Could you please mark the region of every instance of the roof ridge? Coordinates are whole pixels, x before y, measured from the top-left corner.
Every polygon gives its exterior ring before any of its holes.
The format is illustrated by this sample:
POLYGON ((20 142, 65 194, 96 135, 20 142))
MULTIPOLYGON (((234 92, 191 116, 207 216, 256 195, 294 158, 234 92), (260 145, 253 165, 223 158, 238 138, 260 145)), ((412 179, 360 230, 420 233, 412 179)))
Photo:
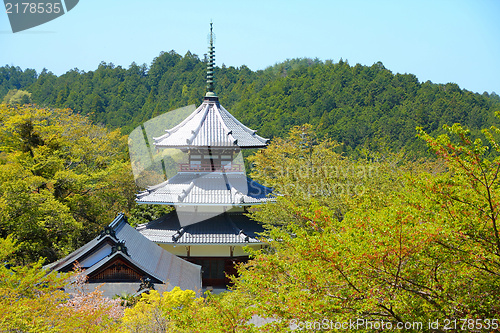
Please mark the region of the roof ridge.
POLYGON ((115 218, 108 226, 112 228, 114 228, 119 225, 119 223, 123 221, 123 219, 126 223, 126 218, 124 213, 122 212, 120 212, 115 218))
POLYGON ((176 148, 206 147, 208 146, 230 148, 246 148, 265 147, 270 140, 257 135, 255 130, 253 130, 243 124, 228 111, 217 101, 205 99, 201 105, 179 124, 170 129, 166 130, 167 133, 158 137, 153 137, 155 146, 159 148, 178 147, 176 148), (218 135, 213 133, 199 133, 204 126, 215 127, 225 134, 225 137, 218 137, 218 135), (207 119, 209 112, 214 113, 213 118, 207 119), (212 140, 221 140, 215 142, 212 140), (183 132, 180 128, 185 129, 183 132), (193 144, 196 140, 197 144, 193 144))
POLYGON ((179 128, 183 126, 201 111, 200 109, 202 108, 205 103, 202 103, 199 107, 194 110, 191 114, 178 124, 175 126, 164 131, 168 133, 162 135, 158 137, 153 137, 153 141, 158 141, 165 138, 169 137, 172 133, 176 132, 179 128))
POLYGON ((178 197, 179 202, 183 202, 184 200, 190 193, 194 187, 194 180, 192 180, 187 188, 183 189, 182 192, 178 197))
MULTIPOLYGON (((229 129, 225 123, 225 122, 220 113, 221 112, 216 112, 216 116, 219 120, 224 130, 225 129, 227 133, 227 136, 231 136, 233 143, 233 144, 237 144, 237 140, 238 141, 232 134, 232 130, 229 129)), ((218 105, 222 108, 222 106, 218 105)), ((214 107, 217 108, 217 107, 218 106, 214 107)))
POLYGON ((98 249, 102 247, 103 242, 109 240, 113 243, 116 243, 120 240, 116 237, 112 237, 111 235, 106 234, 105 236, 101 237, 100 235, 96 237, 86 244, 82 246, 66 256, 52 263, 45 266, 44 267, 51 270, 55 270, 67 267, 69 265, 74 262, 78 261, 83 256, 88 255, 89 252, 94 253, 98 249), (94 244, 91 243, 94 242, 94 244))
POLYGON ((242 123, 221 105, 221 109, 227 114, 227 116, 237 124, 241 126, 244 130, 253 136, 255 136, 258 140, 263 139, 265 144, 269 143, 270 139, 268 139, 261 137, 258 135, 256 135, 257 131, 252 129, 251 129, 242 123))
POLYGON ((207 102, 204 113, 201 120, 196 129, 191 131, 192 133, 191 137, 185 140, 188 145, 192 143, 198 134, 201 128, 205 121, 210 110, 210 106, 207 102))

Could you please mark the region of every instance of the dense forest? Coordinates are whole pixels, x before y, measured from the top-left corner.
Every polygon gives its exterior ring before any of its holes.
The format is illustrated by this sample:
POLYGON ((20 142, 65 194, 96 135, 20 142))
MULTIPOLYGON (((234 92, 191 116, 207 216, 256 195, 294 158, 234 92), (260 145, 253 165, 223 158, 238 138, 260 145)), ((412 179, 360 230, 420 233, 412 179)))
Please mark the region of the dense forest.
POLYGON ((266 227, 261 239, 269 246, 252 252, 250 261, 239 265, 231 293, 197 295, 190 290, 155 291, 109 301, 98 291, 88 292, 78 269, 69 275, 44 272, 42 266, 45 259, 52 262, 93 238, 120 210, 143 223, 165 213, 144 205, 139 210, 133 199, 136 192, 127 151, 127 134, 140 124, 164 112, 190 104, 199 104, 204 94, 205 62, 189 52, 183 57, 172 51, 155 58, 150 66, 133 64, 127 69, 102 62, 95 71, 72 70, 59 77, 44 69, 41 73, 10 66, 0 67, 0 192, 0 326, 1 332, 286 332, 292 330, 345 330, 366 332, 396 329, 408 332, 497 331, 500 327, 500 195, 500 126, 500 97, 494 93, 479 94, 461 89, 455 84, 422 83, 412 74, 393 74, 380 63, 369 66, 305 59, 293 59, 255 72, 244 66, 238 68, 222 66, 216 70, 216 91, 223 105, 248 126, 273 139, 268 147, 248 156, 252 178, 280 194, 273 203, 253 207, 248 214, 266 227), (71 278, 77 289, 70 294, 62 292, 71 278), (257 316, 266 320, 258 327, 252 322, 257 316))
MULTIPOLYGON (((443 124, 461 123, 477 134, 478 129, 498 123, 493 113, 500 110, 500 97, 494 93, 476 93, 461 89, 455 83, 439 84, 420 82, 413 74, 394 74, 379 62, 371 66, 351 65, 346 61, 333 62, 314 59, 292 59, 258 71, 251 71, 246 65, 236 68, 223 65, 215 70, 216 90, 221 102, 233 115, 265 137, 283 137, 293 126, 308 123, 317 129, 319 137, 328 137, 343 143, 345 152, 356 151, 359 147, 401 149, 421 155, 426 149, 423 143, 415 139, 415 129, 418 125, 431 134, 442 133, 443 124)), ((86 72, 74 69, 59 77, 46 70, 37 74, 34 70, 8 66, 0 68, 0 99, 13 89, 22 89, 30 92, 33 102, 41 106, 68 108, 112 129, 120 128, 125 135, 142 123, 164 112, 191 104, 199 105, 204 95, 206 62, 190 52, 183 56, 172 51, 159 54, 149 66, 132 63, 128 69, 102 62, 95 71, 86 72)))
MULTIPOLYGON (((276 189, 281 194, 274 203, 253 208, 251 215, 266 226, 262 239, 270 246, 252 252, 252 260, 238 266, 239 277, 234 277, 232 291, 214 295, 207 291, 202 297, 191 291, 176 287, 170 291, 152 290, 139 296, 124 295, 114 300, 103 298, 99 290, 88 292, 79 273, 47 274, 41 269, 41 262, 30 265, 0 265, 0 330, 11 332, 121 332, 139 333, 160 332, 289 332, 294 330, 379 332, 387 329, 408 332, 484 331, 497 332, 500 327, 500 238, 498 216, 499 210, 500 156, 492 157, 484 144, 473 137, 467 129, 457 124, 444 129, 449 133, 435 138, 419 128, 418 135, 440 158, 408 162, 398 154, 388 154, 386 159, 354 158, 336 152, 336 141, 318 138, 312 125, 295 126, 285 138, 278 138, 250 158, 255 165, 253 178, 276 189), (77 283, 77 292, 61 292, 70 278, 77 283), (265 319, 260 325, 253 324, 258 317, 265 319)), ((60 226, 67 230, 76 225, 72 218, 83 211, 76 205, 82 200, 97 212, 101 201, 107 208, 120 204, 106 199, 127 196, 105 187, 91 185, 106 182, 120 164, 113 167, 104 156, 100 171, 78 181, 80 171, 96 168, 91 160, 75 168, 64 169, 65 161, 80 161, 79 145, 57 151, 57 143, 78 142, 78 136, 66 135, 56 138, 35 135, 43 128, 35 127, 29 146, 21 145, 19 150, 0 159, 1 173, 10 189, 19 189, 2 193, 0 203, 7 204, 6 196, 16 204, 0 208, 0 223, 8 222, 20 232, 39 221, 38 232, 60 226), (50 155, 61 156, 64 160, 50 163, 46 175, 37 176, 29 172, 39 170, 40 162, 50 162, 50 155), (15 167, 28 167, 24 174, 13 172, 15 167), (38 215, 25 214, 33 208, 38 215), (88 189, 95 193, 85 199, 88 189), (68 195, 68 190, 74 190, 76 195, 68 195), (65 196, 60 197, 61 184, 65 196), (15 221, 28 223, 16 226, 15 221)), ((24 247, 31 246, 30 238, 20 240, 13 233, 0 238, 0 262, 12 262, 12 256, 24 247)), ((484 130, 489 146, 500 152, 499 127, 484 130)), ((56 128, 63 125, 46 109, 42 115, 56 128)), ((13 108, 2 112, 11 115, 10 126, 22 120, 13 108)), ((118 138, 115 132, 102 133, 102 137, 118 138)))

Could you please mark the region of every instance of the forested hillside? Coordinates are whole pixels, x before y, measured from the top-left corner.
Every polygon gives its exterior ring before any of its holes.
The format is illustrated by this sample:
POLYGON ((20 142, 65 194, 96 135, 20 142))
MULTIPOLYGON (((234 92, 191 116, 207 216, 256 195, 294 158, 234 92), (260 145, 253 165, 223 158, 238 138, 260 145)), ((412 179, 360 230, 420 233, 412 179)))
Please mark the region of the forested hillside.
POLYGON ((18 89, 26 87, 36 82, 37 78, 37 74, 35 70, 31 69, 22 70, 21 68, 7 65, 3 67, 0 67, 0 98, 3 98, 8 92, 10 90, 18 89))
POLYGON ((120 210, 130 215, 134 223, 151 221, 167 211, 134 204, 134 187, 125 134, 141 123, 171 109, 202 101, 204 93, 205 63, 189 52, 184 58, 172 51, 155 58, 151 66, 133 64, 127 69, 103 63, 93 72, 83 72, 76 69, 58 77, 45 70, 41 73, 10 66, 0 68, 0 173, 0 262, 0 330, 31 332, 194 332, 280 332, 311 327, 332 330, 356 324, 356 330, 370 331, 377 326, 411 332, 452 330, 498 331, 500 314, 500 226, 498 221, 500 202, 500 129, 495 112, 500 116, 500 97, 495 94, 479 94, 460 89, 456 84, 421 83, 413 74, 393 74, 380 63, 369 66, 305 59, 290 60, 255 73, 244 66, 237 68, 223 66, 216 70, 216 91, 223 105, 245 124, 260 131, 262 136, 275 137, 269 146, 248 158, 253 166, 250 177, 279 193, 275 202, 250 208, 251 217, 266 225, 261 239, 269 245, 253 252, 251 261, 239 265, 232 292, 196 297, 194 291, 175 289, 169 292, 143 293, 140 299, 122 294, 123 302, 105 300, 98 291, 77 293, 70 298, 61 292, 67 277, 41 271, 43 257, 52 262, 92 239, 120 210), (428 146, 438 158, 409 159, 426 152, 428 146), (252 324, 257 315, 271 320, 260 328, 252 324), (390 150, 379 159, 377 149, 390 150), (364 155, 355 155, 365 147, 371 149, 364 155))
MULTIPOLYGON (((477 93, 464 90, 454 83, 443 84, 421 83, 414 74, 394 74, 379 62, 371 66, 349 65, 347 61, 332 62, 307 59, 293 59, 270 67, 261 71, 252 71, 244 65, 238 68, 223 66, 216 69, 216 92, 219 96, 222 104, 244 123, 266 137, 284 136, 293 125, 309 123, 318 128, 319 136, 327 136, 345 144, 344 149, 348 152, 365 145, 375 150, 382 146, 398 150, 404 147, 407 151, 422 152, 426 150, 424 143, 415 139, 415 127, 420 126, 433 135, 442 132, 442 125, 458 122, 472 129, 475 135, 478 129, 497 123, 494 112, 500 110, 500 99, 497 94, 477 93)), ((172 51, 158 55, 149 66, 132 64, 127 69, 102 62, 95 71, 86 72, 74 69, 59 77, 46 70, 38 74, 31 69, 23 70, 9 66, 0 68, 0 98, 10 90, 21 88, 30 92, 34 102, 42 106, 69 108, 111 128, 121 128, 125 135, 142 122, 167 111, 191 104, 199 104, 205 93, 205 62, 189 51, 184 57, 172 51)))

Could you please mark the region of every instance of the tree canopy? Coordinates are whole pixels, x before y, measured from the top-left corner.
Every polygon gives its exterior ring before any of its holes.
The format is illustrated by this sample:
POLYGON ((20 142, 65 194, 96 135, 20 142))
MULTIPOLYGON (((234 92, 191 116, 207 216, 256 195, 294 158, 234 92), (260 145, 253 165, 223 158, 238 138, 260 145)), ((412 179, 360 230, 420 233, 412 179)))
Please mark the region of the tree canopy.
MULTIPOLYGON (((495 94, 469 92, 452 83, 443 84, 421 83, 413 74, 394 74, 379 63, 369 66, 296 58, 254 73, 247 66, 216 68, 217 92, 223 104, 242 122, 273 140, 271 146, 248 158, 254 179, 274 188, 278 195, 275 203, 253 208, 251 216, 264 224, 266 230, 261 239, 270 246, 252 253, 252 260, 239 266, 233 292, 216 297, 196 298, 192 292, 176 290, 144 295, 119 323, 100 311, 87 313, 101 328, 140 331, 175 329, 179 331, 283 331, 300 322, 344 322, 358 318, 367 323, 423 323, 406 331, 428 329, 445 330, 444 324, 455 322, 461 329, 498 331, 500 310, 500 236, 499 213, 500 131, 495 113, 500 111, 500 98, 495 94), (270 321, 259 330, 250 323, 255 314, 270 321), (426 154, 428 148, 436 154, 437 159, 415 159, 426 154), (434 322, 442 323, 436 329, 427 325, 434 322)), ((157 56, 150 66, 133 64, 127 69, 102 62, 95 71, 85 72, 76 69, 58 77, 46 70, 38 73, 9 66, 0 68, 0 96, 10 104, 0 104, 0 260, 15 264, 0 267, 0 323, 30 331, 48 331, 54 327, 68 330, 74 327, 56 318, 74 318, 83 307, 68 300, 58 291, 63 282, 57 276, 42 273, 40 257, 53 261, 89 240, 120 211, 132 211, 135 190, 128 160, 125 137, 135 126, 163 112, 200 101, 203 96, 205 62, 188 52, 184 57, 172 51, 157 56), (29 314, 24 319, 16 307, 29 314)), ((137 224, 165 213, 164 209, 145 207, 134 210, 137 224)))
POLYGON ((434 138, 419 128, 419 135, 440 158, 432 163, 393 163, 393 159, 371 159, 353 161, 334 152, 328 142, 320 142, 306 150, 296 128, 285 141, 276 142, 253 158, 260 173, 254 176, 274 183, 282 195, 277 197, 277 204, 258 207, 252 216, 266 223, 267 230, 263 237, 270 247, 253 253, 254 259, 240 267, 235 290, 249 299, 262 316, 280 318, 288 325, 294 320, 302 322, 321 322, 325 317, 334 322, 345 322, 357 318, 366 322, 385 322, 396 327, 397 323, 420 322, 427 328, 429 323, 439 321, 441 330, 446 320, 459 322, 464 327, 498 329, 498 321, 491 321, 499 315, 500 283, 500 236, 498 223, 500 158, 488 150, 499 152, 500 130, 496 127, 483 131, 489 145, 471 137, 470 131, 458 124, 444 129, 450 133, 434 138), (365 192, 352 192, 344 198, 335 193, 324 196, 300 184, 316 184, 315 176, 322 178, 324 189, 336 188, 349 181, 365 186, 365 192), (324 175, 319 165, 333 166, 348 170, 359 163, 374 169, 370 174, 345 172, 345 178, 334 172, 324 175), (281 174, 275 172, 276 165, 298 165, 281 174), (312 166, 317 172, 307 172, 312 166))
MULTIPOLYGON (((494 111, 500 111, 500 97, 494 93, 475 93, 462 89, 454 83, 438 84, 420 81, 413 74, 394 74, 380 62, 367 66, 357 64, 353 66, 342 59, 338 62, 304 58, 288 60, 255 72, 244 66, 238 68, 222 66, 215 69, 215 90, 223 105, 247 126, 257 130, 264 137, 284 137, 292 127, 308 123, 314 125, 319 137, 326 137, 344 143, 343 150, 349 154, 357 154, 363 146, 375 150, 386 146, 396 151, 402 148, 417 155, 425 155, 426 148, 422 141, 415 138, 414 130, 418 125, 433 135, 443 134, 442 125, 460 122, 478 136, 481 128, 498 122, 494 115, 494 111)), ((31 93, 33 102, 46 107, 70 108, 77 113, 89 116, 92 121, 129 133, 138 125, 162 113, 191 104, 200 104, 205 92, 205 80, 206 62, 190 52, 183 56, 171 51, 162 53, 152 61, 150 66, 133 63, 127 68, 103 62, 93 71, 86 72, 74 69, 58 77, 46 69, 38 74, 6 66, 0 72, 15 73, 0 82, 0 98, 13 89, 22 89, 31 93)))
POLYGON ((132 207, 135 189, 128 159, 125 139, 118 130, 109 131, 100 126, 92 125, 87 118, 73 114, 69 109, 48 109, 29 105, 21 106, 0 105, 0 237, 11 235, 20 243, 18 254, 18 260, 37 261, 40 256, 52 261, 73 250, 94 237, 101 228, 114 218, 115 214, 121 211, 127 211, 132 207))
POLYGON ((47 272, 42 267, 42 259, 32 264, 19 266, 11 264, 20 248, 18 243, 10 236, 4 239, 0 238, 0 262, 10 264, 0 265, 0 327, 3 332, 27 332, 31 333, 52 332, 116 332, 117 322, 123 315, 123 310, 118 302, 103 298, 100 290, 89 292, 83 292, 85 278, 80 274, 47 272), (70 284, 70 276, 77 290, 66 294, 63 290, 70 284))

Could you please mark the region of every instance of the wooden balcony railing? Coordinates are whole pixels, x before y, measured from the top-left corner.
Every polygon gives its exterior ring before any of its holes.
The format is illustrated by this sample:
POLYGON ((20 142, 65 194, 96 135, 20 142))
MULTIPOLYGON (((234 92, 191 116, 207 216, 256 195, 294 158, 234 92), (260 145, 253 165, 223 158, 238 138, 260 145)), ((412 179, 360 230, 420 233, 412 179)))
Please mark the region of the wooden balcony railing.
POLYGON ((208 164, 199 164, 179 163, 179 171, 182 172, 223 172, 221 171, 228 172, 241 172, 245 171, 244 164, 234 164, 223 166, 215 166, 208 164))

